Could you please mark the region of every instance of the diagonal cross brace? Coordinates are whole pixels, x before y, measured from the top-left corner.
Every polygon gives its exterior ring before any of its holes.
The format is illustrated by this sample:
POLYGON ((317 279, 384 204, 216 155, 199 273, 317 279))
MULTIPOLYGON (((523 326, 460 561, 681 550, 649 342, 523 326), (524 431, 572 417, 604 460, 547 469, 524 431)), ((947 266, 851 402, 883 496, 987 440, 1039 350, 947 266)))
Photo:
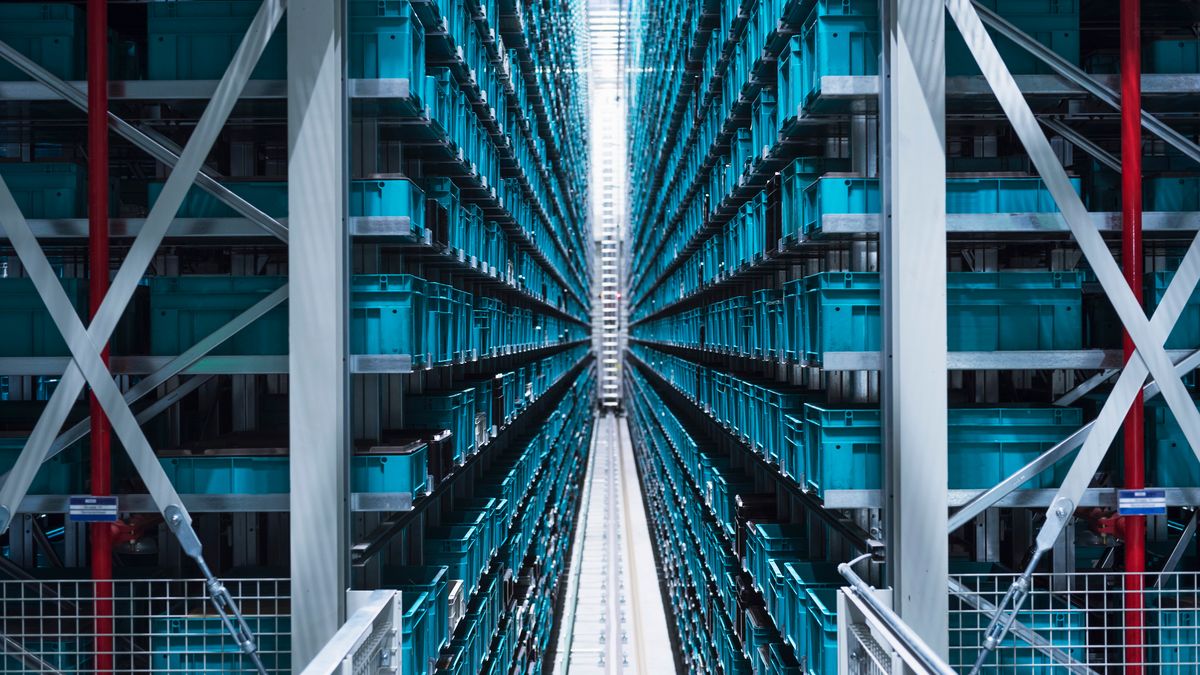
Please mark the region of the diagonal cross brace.
MULTIPOLYGON (((0 177, 0 227, 7 231, 8 237, 72 354, 74 366, 85 377, 101 407, 109 418, 113 428, 159 509, 165 513, 170 506, 178 505, 182 510, 182 502, 146 439, 124 398, 100 356, 100 351, 83 325, 66 293, 28 226, 4 180, 0 177)), ((6 523, 12 514, 0 505, 0 519, 6 523)), ((169 523, 172 530, 178 532, 182 522, 169 523)))
MULTIPOLYGON (((56 76, 6 43, 0 40, 0 59, 6 60, 30 77, 42 83, 69 103, 82 110, 87 111, 87 99, 85 93, 74 85, 56 76)), ((235 210, 262 227, 270 234, 282 240, 287 241, 287 228, 274 218, 266 214, 220 183, 202 168, 195 181, 198 185, 235 210)), ((110 111, 107 113, 109 129, 145 151, 165 166, 175 167, 179 160, 177 150, 132 125, 110 111)))
POLYGON ((945 0, 948 9, 1009 120, 1021 140, 1137 349, 1126 365, 1050 507, 1036 541, 1036 548, 1024 573, 1012 584, 987 629, 982 648, 970 672, 974 675, 1008 633, 1029 592, 1031 574, 1046 551, 1050 550, 1074 512, 1079 500, 1145 380, 1148 373, 1152 373, 1194 452, 1200 457, 1200 414, 1162 348, 1186 301, 1200 280, 1200 235, 1193 241, 1152 320, 1148 320, 1098 231, 1090 223, 1087 212, 981 20, 970 0, 945 0))
MULTIPOLYGON (((124 394, 124 399, 130 406, 173 377, 182 372, 244 328, 287 300, 288 288, 285 284, 185 351, 154 372, 142 378, 124 394)), ((89 432, 89 417, 86 417, 55 438, 43 461, 48 461, 73 443, 85 437, 89 432)), ((1 487, 9 474, 0 475, 1 487)))
MULTIPOLYGON (((1152 325, 1134 296, 1102 237, 1091 222, 1087 211, 1001 57, 970 0, 946 0, 948 9, 1007 116, 1060 209, 1071 231, 1137 348, 1126 367, 1135 393, 1144 383, 1147 368, 1153 374, 1191 446, 1200 458, 1200 413, 1183 385, 1163 347, 1174 320, 1166 321, 1168 317, 1176 317, 1200 280, 1200 242, 1193 241, 1156 314, 1163 319, 1152 325)), ((1111 438, 1095 432, 1102 428, 1098 423, 1087 443, 1110 443, 1111 438)), ((1129 408, 1127 403, 1117 414, 1123 417, 1129 408)))
MULTIPOLYGON (((107 342, 133 294, 142 275, 150 263, 170 224, 237 100, 283 13, 284 0, 265 0, 252 22, 170 176, 119 270, 106 296, 87 331, 87 341, 94 344, 107 342)), ((25 448, 0 491, 0 533, 7 529, 13 513, 26 493, 56 434, 62 427, 72 404, 82 390, 85 379, 79 364, 73 362, 68 368, 38 421, 25 448)), ((45 263, 45 257, 33 239, 33 250, 26 253, 45 263)), ((18 210, 15 214, 22 229, 28 232, 28 227, 18 210)), ((62 293, 61 285, 53 278, 53 285, 62 293)), ((66 308, 75 320, 73 309, 68 304, 66 308)), ((29 268, 32 261, 26 261, 22 262, 29 268)), ((44 299, 46 291, 38 288, 44 299)), ((88 345, 80 343, 80 351, 88 345)), ((80 352, 72 350, 77 359, 80 352)))

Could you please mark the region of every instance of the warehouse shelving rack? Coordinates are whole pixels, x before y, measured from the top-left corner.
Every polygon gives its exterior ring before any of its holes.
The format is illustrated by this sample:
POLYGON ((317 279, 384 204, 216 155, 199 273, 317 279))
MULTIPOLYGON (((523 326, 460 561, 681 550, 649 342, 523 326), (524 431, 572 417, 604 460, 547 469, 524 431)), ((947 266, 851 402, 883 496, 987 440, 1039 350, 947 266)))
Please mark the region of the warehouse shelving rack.
MULTIPOLYGON (((290 577, 273 586, 276 600, 290 602, 290 626, 271 636, 292 665, 306 663, 354 610, 346 588, 372 588, 387 582, 385 568, 421 561, 424 532, 449 518, 507 461, 546 443, 563 451, 543 456, 513 524, 511 562, 496 561, 522 592, 502 600, 466 587, 457 597, 460 612, 495 606, 507 616, 463 655, 459 641, 474 622, 455 615, 458 632, 429 636, 430 652, 405 662, 414 672, 451 672, 537 661, 551 624, 521 625, 525 612, 550 613, 581 479, 595 381, 588 347, 591 272, 587 261, 584 85, 567 48, 582 27, 580 1, 532 4, 470 0, 457 3, 426 0, 379 3, 380 11, 411 15, 422 30, 429 69, 442 68, 495 151, 505 185, 490 184, 460 142, 431 116, 425 81, 348 77, 349 3, 264 0, 237 56, 221 80, 114 79, 108 83, 115 161, 169 176, 162 201, 146 216, 123 213, 109 221, 114 246, 125 250, 128 269, 121 278, 136 279, 143 274, 133 261, 153 263, 159 274, 180 274, 179 259, 227 261, 216 266, 259 275, 264 265, 287 277, 287 283, 179 357, 114 355, 111 370, 139 422, 177 417, 180 404, 234 375, 232 407, 254 407, 253 397, 266 388, 289 399, 290 493, 183 494, 167 500, 135 491, 119 496, 121 513, 196 513, 198 535, 216 572, 267 569, 290 577), (350 275, 405 272, 569 326, 566 334, 502 346, 493 355, 458 351, 449 363, 423 363, 414 354, 350 354, 350 275), (485 428, 474 451, 438 475, 426 492, 350 492, 353 447, 392 442, 381 435, 389 413, 366 403, 372 395, 401 407, 407 397, 488 378, 495 373, 530 372, 529 389, 504 395, 514 409, 485 428), (385 216, 348 216, 351 180, 399 172, 412 179, 446 176, 457 189, 462 203, 495 223, 551 290, 439 238, 423 224, 437 209, 385 216), (215 163, 232 162, 247 128, 254 128, 259 165, 247 174, 284 179, 291 217, 272 217, 226 188, 215 163), (259 317, 286 303, 290 310, 290 354, 212 355, 211 352, 259 317), (238 214, 237 217, 172 218, 167 203, 180 200, 193 182, 238 214), (248 79, 258 55, 277 29, 287 28, 287 80, 248 79), (446 12, 461 12, 467 49, 456 43, 446 12), (219 543, 232 517, 232 539, 247 546, 232 555, 219 543), (528 217, 510 211, 506 194, 530 204, 528 217), (570 431, 542 436, 568 418, 570 431), (261 156, 271 155, 271 168, 261 170, 261 156)), ((55 128, 78 124, 72 107, 86 111, 85 82, 65 81, 1 44, 0 55, 30 77, 0 84, 6 139, 30 140, 31 113, 53 120, 55 128)), ((42 249, 68 255, 87 241, 87 218, 35 218, 28 221, 42 249)), ((20 382, 72 372, 73 357, 0 355, 0 374, 20 382)), ((24 495, 12 479, 0 491, 0 499, 14 514, 66 514, 70 495, 24 495)), ((406 643, 416 637, 409 588, 395 602, 406 643)), ((36 270, 36 242, 8 260, 8 276, 36 270)), ((37 529, 13 530, 11 551, 40 558, 31 539, 37 529)), ((220 632, 192 640, 195 650, 221 652, 220 632)), ((433 448, 447 444, 442 430, 411 430, 433 448)), ((4 249, 17 246, 20 233, 6 209, 4 249)), ((64 447, 86 434, 86 421, 65 432, 53 447, 64 447)), ((160 559, 178 553, 171 536, 158 536, 160 559)), ((65 528, 75 550, 86 551, 81 528, 65 528)), ((112 12, 126 20, 146 6, 122 6, 112 12)), ((141 473, 147 484, 170 490, 170 481, 141 473)), ((239 602, 255 602, 254 594, 230 585, 239 602)), ((75 659, 89 659, 88 648, 73 649, 75 659)))
MULTIPOLYGON (((843 546, 812 553, 816 559, 841 562, 865 552, 878 563, 856 567, 873 585, 889 587, 898 614, 946 660, 946 639, 979 641, 1003 593, 991 594, 991 613, 962 605, 963 589, 947 594, 947 538, 930 524, 947 514, 956 557, 1020 566, 1040 511, 1070 523, 1066 537, 1045 543, 1048 574, 1037 577, 1063 599, 1076 572, 1075 547, 1105 541, 1089 533, 1086 509, 1116 510, 1118 490, 1104 485, 1084 489, 1066 506, 1058 489, 1017 487, 1078 448, 1086 431, 1077 432, 992 489, 952 490, 945 487, 947 382, 959 402, 1000 403, 1006 396, 1064 406, 1097 406, 1125 360, 1120 350, 1090 343, 1082 349, 1005 352, 951 351, 928 337, 944 330, 946 316, 927 301, 946 293, 945 268, 930 263, 929 251, 946 250, 949 260, 989 271, 1028 268, 1039 253, 1042 269, 1066 270, 1098 263, 1099 250, 1121 232, 1121 213, 1081 211, 1060 168, 1063 157, 1082 167, 1089 157, 1112 169, 1118 77, 1089 75, 1004 22, 985 2, 882 3, 876 18, 883 76, 815 73, 813 96, 793 109, 781 101, 772 127, 774 142, 740 155, 738 132, 756 127, 755 98, 782 86, 773 73, 815 6, 833 15, 854 13, 876 3, 782 2, 641 3, 631 11, 631 25, 641 28, 630 51, 631 186, 630 330, 628 400, 648 386, 662 397, 632 426, 645 469, 681 459, 649 439, 653 416, 672 415, 699 424, 693 441, 741 467, 756 489, 802 496, 798 506, 778 496, 775 511, 758 519, 807 525, 810 537, 842 518, 857 529, 829 537, 843 546), (694 383, 665 380, 665 355, 789 392, 823 391, 846 406, 882 405, 884 490, 832 490, 819 498, 744 439, 748 430, 731 427, 695 400, 694 383), (749 307, 751 292, 769 289, 785 294, 785 283, 825 270, 869 272, 882 269, 886 286, 880 304, 885 359, 876 348, 825 354, 819 364, 784 353, 758 354, 748 342, 719 348, 693 324, 675 340, 641 336, 641 328, 675 320, 737 297, 747 299, 746 324, 762 331, 749 307), (765 231, 733 265, 710 270, 703 246, 729 229, 744 205, 764 191, 777 204, 782 170, 797 159, 816 156, 839 161, 856 176, 881 178, 879 205, 821 214, 810 228, 781 228, 769 210, 765 231), (945 166, 928 160, 930 151, 972 155, 972 136, 985 156, 1023 155, 1035 143, 1036 170, 1027 162, 1021 174, 1042 177, 1064 212, 946 213, 945 166), (1010 40, 989 63, 989 75, 943 76, 942 39, 966 20, 973 29, 970 53, 979 54, 983 27, 1010 40), (1041 70, 1000 86, 999 63, 1023 49, 1033 52, 1041 70), (1031 108, 1014 133, 1006 130, 1023 103, 1031 108), (663 25, 673 26, 677 39, 658 41, 663 25), (1086 259, 1075 249, 1079 237, 1089 240, 1086 259), (735 164, 724 183, 708 179, 735 164), (984 23, 968 19, 973 5, 984 23), (753 47, 738 55, 747 34, 753 47)), ((737 615, 771 599, 751 597, 731 608, 725 628, 677 624, 691 667, 710 672, 789 672, 764 663, 754 630, 737 615), (738 648, 721 655, 705 646, 735 640, 738 648)), ((1156 148, 1195 158, 1194 117, 1184 112, 1200 84, 1194 74, 1144 74, 1140 80, 1146 107, 1167 116, 1142 116, 1156 148)), ((1196 211, 1146 212, 1147 264, 1180 255, 1199 228, 1196 211)), ((1168 518, 1155 521, 1154 539, 1172 551, 1166 570, 1175 569, 1195 533, 1183 524, 1198 495, 1194 486, 1166 486, 1162 496, 1183 531, 1167 532, 1168 518)), ((807 660, 800 645, 774 634, 809 672, 844 672, 856 663, 807 660)), ((1195 345, 1155 355, 1181 376, 1197 366, 1195 345)), ((978 650, 958 642, 952 651, 954 666, 968 670, 978 650)), ((706 609, 700 596, 676 604, 676 620, 706 609)), ((1103 439, 1110 438, 1124 411, 1105 410, 1103 439)), ((1046 633, 1078 658, 1079 638, 1046 633)), ((682 589, 700 583, 671 568, 667 575, 682 589)), ((980 583, 973 571, 951 566, 954 580, 980 583)), ((1088 648, 1119 652, 1120 643, 1090 642, 1088 648)), ((1089 277, 1086 297, 1109 297, 1098 289, 1089 277)), ((1050 4, 1101 12, 1087 2, 1050 4)), ((865 638, 851 636, 848 644, 870 650, 865 638)), ((656 520, 673 509, 651 503, 656 520)), ((1093 663, 1137 665, 1108 656, 1093 663)), ((780 616, 772 614, 773 630, 784 631, 780 616)), ((702 486, 695 499, 712 505, 702 486)), ((1103 581, 1080 577, 1081 587, 1103 581)), ((859 65, 874 63, 868 50, 859 65)), ((1153 30, 1171 26, 1165 17, 1153 30)))

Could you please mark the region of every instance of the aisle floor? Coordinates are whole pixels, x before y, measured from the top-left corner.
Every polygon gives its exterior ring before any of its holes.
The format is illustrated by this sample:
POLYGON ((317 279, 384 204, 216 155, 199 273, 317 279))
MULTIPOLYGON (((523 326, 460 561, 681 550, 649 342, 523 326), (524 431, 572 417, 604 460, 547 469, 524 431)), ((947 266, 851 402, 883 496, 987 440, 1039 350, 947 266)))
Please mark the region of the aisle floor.
POLYGON ((675 670, 665 612, 626 418, 606 415, 598 421, 584 491, 584 508, 576 535, 555 667, 555 674, 626 673, 667 673, 675 670))

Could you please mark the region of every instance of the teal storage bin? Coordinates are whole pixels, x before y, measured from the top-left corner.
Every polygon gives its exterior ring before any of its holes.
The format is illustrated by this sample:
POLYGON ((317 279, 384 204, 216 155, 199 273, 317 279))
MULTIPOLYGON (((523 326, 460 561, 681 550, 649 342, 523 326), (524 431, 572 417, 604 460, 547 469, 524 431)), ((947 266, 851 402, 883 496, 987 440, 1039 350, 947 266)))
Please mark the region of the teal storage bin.
POLYGON ((469 596, 477 585, 483 569, 483 554, 479 540, 479 533, 475 527, 450 525, 427 529, 424 542, 424 565, 447 566, 450 580, 458 579, 463 581, 464 593, 469 596))
POLYGON ((794 558, 809 546, 804 525, 769 523, 748 523, 746 536, 745 569, 751 575, 754 587, 765 596, 770 590, 769 583, 769 564, 772 560, 780 558, 794 558))
MULTIPOLYGON (((1200 41, 1194 38, 1188 39, 1163 39, 1147 40, 1143 47, 1143 66, 1146 72, 1169 74, 1193 74, 1200 73, 1200 41)), ((1117 68, 1106 72, 1119 72, 1119 63, 1117 68)))
MULTIPOLYGON (((283 285, 286 277, 183 276, 183 277, 150 277, 151 354, 171 356, 180 354, 283 285)), ((212 355, 279 355, 288 353, 288 322, 286 304, 276 307, 211 351, 212 355)))
MULTIPOLYGON (((1088 613, 1046 593, 1034 593, 1014 619, 1039 634, 1049 645, 1061 650, 1077 661, 1084 662, 1088 642, 1088 613)), ((990 621, 990 616, 975 609, 957 593, 950 593, 950 649, 952 661, 971 662, 977 657, 984 634, 990 621)), ((1052 675, 1062 672, 1063 666, 1032 646, 1026 641, 1009 632, 984 668, 984 672, 1015 672, 1032 675, 1052 675)), ((1002 598, 1012 578, 1005 574, 984 576, 966 576, 965 581, 968 588, 975 587, 985 598, 1002 598)))
MULTIPOLYGON (((1078 272, 1005 271, 1001 272, 959 272, 947 274, 948 346, 951 351, 1066 350, 1082 349, 1083 344, 1083 274, 1078 272)), ((805 299, 800 320, 805 329, 802 333, 805 340, 804 359, 820 365, 826 352, 879 350, 882 330, 879 303, 879 277, 877 273, 840 273, 816 274, 805 279, 805 299)))
MULTIPOLYGON (((1195 349, 1200 346, 1200 290, 1196 290, 1189 298, 1177 322, 1168 337, 1165 348, 1170 350, 1195 349)), ((1160 271, 1146 276, 1150 286, 1146 291, 1148 308, 1151 313, 1155 311, 1165 295, 1170 283, 1175 275, 1175 271, 1160 271)))
MULTIPOLYGON (((68 356, 70 352, 30 278, 0 278, 0 323, 4 328, 0 333, 0 354, 7 356, 68 356)), ((79 316, 84 319, 87 303, 86 279, 60 279, 67 295, 79 316)))
POLYGON ((1200 609, 1181 603, 1180 598, 1166 595, 1155 599, 1157 606, 1152 611, 1153 621, 1158 626, 1150 630, 1157 633, 1157 640, 1150 638, 1150 643, 1157 645, 1157 659, 1161 675, 1179 675, 1195 672, 1196 664, 1200 662, 1200 651, 1197 647, 1200 642, 1200 609))
POLYGON ((355 217, 371 217, 408 218, 411 226, 416 233, 425 229, 425 195, 417 185, 406 179, 369 179, 351 181, 349 201, 350 214, 355 217))
POLYGON ((1145 211, 1164 212, 1192 212, 1200 210, 1200 177, 1191 175, 1146 176, 1143 187, 1144 201, 1143 207, 1145 211))
POLYGON ((807 657, 808 671, 811 675, 838 675, 837 638, 837 588, 812 588, 807 591, 808 599, 807 657))
POLYGON ((1160 396, 1145 402, 1149 446, 1148 467, 1149 485, 1155 487, 1195 487, 1200 484, 1200 461, 1196 457, 1174 415, 1160 396))
MULTIPOLYGON (((148 80, 218 80, 223 76, 261 3, 256 0, 182 0, 174 2, 152 2, 147 5, 147 48, 148 80)), ((286 19, 280 21, 265 50, 251 75, 251 79, 286 80, 286 19)))
POLYGON ((456 462, 461 462, 476 450, 474 428, 475 400, 473 388, 444 392, 430 392, 420 395, 409 395, 404 402, 405 425, 410 428, 426 428, 432 425, 450 430, 452 434, 451 441, 454 445, 454 457, 456 462))
POLYGON ((426 281, 410 275, 355 275, 352 279, 351 318, 351 352, 357 354, 406 354, 414 356, 414 365, 426 365, 431 360, 423 336, 423 326, 427 320, 425 300, 426 281))
POLYGON ((418 672, 421 667, 430 668, 429 664, 436 662, 442 649, 449 643, 449 580, 447 568, 442 566, 407 566, 398 568, 387 568, 383 570, 384 586, 399 588, 406 621, 402 628, 402 663, 419 670, 402 669, 402 672, 418 672))
MULTIPOLYGON (((275 218, 285 218, 288 213, 287 183, 282 181, 246 180, 226 180, 222 185, 266 214, 275 218)), ((191 186, 176 215, 180 218, 241 218, 240 214, 211 194, 197 186, 191 186)), ((165 183, 158 181, 148 183, 148 206, 152 209, 162 191, 165 183)), ((193 2, 206 2, 209 0, 189 0, 193 2)))
POLYGON ((409 79, 412 95, 420 95, 425 76, 425 36, 419 19, 407 0, 352 0, 349 4, 350 51, 348 60, 349 76, 353 78, 380 79, 409 79))
MULTIPOLYGON (((66 80, 80 80, 84 70, 83 38, 85 34, 83 23, 83 12, 69 3, 0 3, 0 40, 40 65, 54 75, 66 80)), ((27 81, 31 79, 6 60, 0 59, 0 81, 27 81)))
MULTIPOLYGON (((46 162, 2 162, 0 166, 0 173, 22 213, 26 219, 60 219, 81 218, 86 216, 86 171, 84 167, 74 163, 46 162)), ((0 15, 5 6, 0 4, 0 15)))
MULTIPOLYGON (((1071 63, 1080 65, 1080 0, 985 0, 981 3, 996 12, 1025 33, 1071 63)), ((1003 36, 989 30, 1007 68, 1014 74, 1053 74, 1052 70, 1042 61, 1003 36)), ((947 75, 952 76, 981 74, 976 62, 953 21, 947 15, 946 48, 947 75)))
POLYGON ((401 447, 376 447, 364 452, 355 453, 352 462, 352 473, 351 484, 353 492, 378 493, 410 493, 415 497, 425 492, 428 484, 427 444, 418 442, 401 447))
MULTIPOLYGON (((149 654, 152 673, 232 673, 242 675, 251 675, 258 672, 252 662, 232 638, 219 616, 205 614, 182 617, 154 618, 150 620, 150 645, 149 654)), ((275 616, 246 614, 243 618, 256 639, 259 654, 268 672, 285 672, 290 670, 291 658, 291 630, 290 617, 286 615, 275 616)))
MULTIPOLYGON (((41 464, 29 489, 29 494, 44 495, 66 495, 83 493, 88 475, 87 465, 83 460, 83 451, 81 445, 77 444, 41 464)), ((28 435, 18 433, 0 432, 0 476, 6 473, 14 467, 28 440, 28 435)))
MULTIPOLYGON (((1082 426, 1082 413, 1079 409, 1059 408, 957 408, 949 411, 949 462, 948 482, 951 489, 989 488, 1082 426)), ((818 493, 832 489, 878 489, 881 479, 881 458, 878 408, 829 409, 810 404, 805 407, 805 478, 808 488, 818 493)), ((1021 487, 1048 488, 1058 486, 1068 464, 1059 471, 1044 472, 1021 487)))
POLYGON ((160 456, 159 461, 177 491, 182 494, 287 494, 290 486, 288 457, 284 455, 203 455, 173 454, 160 456))
POLYGON ((425 675, 431 673, 434 664, 430 664, 426 648, 426 625, 429 602, 428 594, 422 592, 410 593, 401 593, 402 610, 401 625, 401 672, 425 675))
POLYGON ((808 632, 809 622, 807 617, 811 600, 808 594, 810 590, 824 588, 836 588, 845 585, 845 581, 837 571, 835 563, 819 562, 789 561, 782 563, 786 593, 786 606, 781 608, 779 624, 782 635, 792 646, 798 655, 804 656, 809 651, 808 632))
MULTIPOLYGON (((1037 213, 1056 213, 1058 209, 1043 181, 1035 177, 953 177, 946 180, 947 200, 947 212, 953 214, 1037 213)), ((806 235, 821 230, 823 217, 828 214, 873 214, 881 212, 881 198, 878 179, 844 175, 827 174, 805 188, 801 223, 806 235)), ((1070 178, 1072 186, 1078 194, 1082 188, 1082 179, 1070 178)))
POLYGON ((854 0, 846 2, 819 0, 800 32, 802 70, 800 74, 799 95, 794 98, 802 106, 810 105, 815 97, 819 96, 822 88, 821 78, 829 76, 864 76, 877 75, 880 49, 878 4, 867 0, 854 0))
POLYGON ((948 341, 954 351, 1056 350, 1077 350, 1083 348, 1082 272, 1003 271, 949 273, 947 282, 948 312, 948 341))

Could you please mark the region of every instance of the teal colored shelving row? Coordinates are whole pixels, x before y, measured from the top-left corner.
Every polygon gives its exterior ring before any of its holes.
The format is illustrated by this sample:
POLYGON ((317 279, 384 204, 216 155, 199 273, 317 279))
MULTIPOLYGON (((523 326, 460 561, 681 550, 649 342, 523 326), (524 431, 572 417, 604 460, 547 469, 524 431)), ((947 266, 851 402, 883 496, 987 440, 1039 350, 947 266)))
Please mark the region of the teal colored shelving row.
POLYGON ((421 564, 384 567, 384 581, 417 598, 405 613, 403 673, 462 673, 507 672, 523 644, 531 641, 543 647, 549 634, 525 629, 523 614, 531 605, 546 609, 546 597, 553 597, 553 586, 539 590, 536 582, 556 578, 563 568, 568 540, 555 526, 557 522, 572 522, 577 503, 573 492, 561 488, 581 473, 592 424, 589 400, 594 376, 590 370, 579 374, 541 429, 528 442, 498 457, 496 466, 484 482, 477 484, 476 497, 456 501, 454 510, 442 517, 439 524, 426 530, 421 564), (532 570, 539 578, 524 583, 520 594, 510 587, 513 579, 526 578, 532 570), (451 598, 450 587, 458 588, 451 598))
MULTIPOLYGON (((629 334, 637 339, 709 351, 820 366, 826 352, 878 351, 881 341, 879 274, 875 273, 827 272, 786 282, 782 290, 764 289, 634 325, 629 334)), ((947 280, 948 347, 951 351, 1076 350, 1084 348, 1083 276, 1082 272, 1005 271, 950 273, 947 280)))

